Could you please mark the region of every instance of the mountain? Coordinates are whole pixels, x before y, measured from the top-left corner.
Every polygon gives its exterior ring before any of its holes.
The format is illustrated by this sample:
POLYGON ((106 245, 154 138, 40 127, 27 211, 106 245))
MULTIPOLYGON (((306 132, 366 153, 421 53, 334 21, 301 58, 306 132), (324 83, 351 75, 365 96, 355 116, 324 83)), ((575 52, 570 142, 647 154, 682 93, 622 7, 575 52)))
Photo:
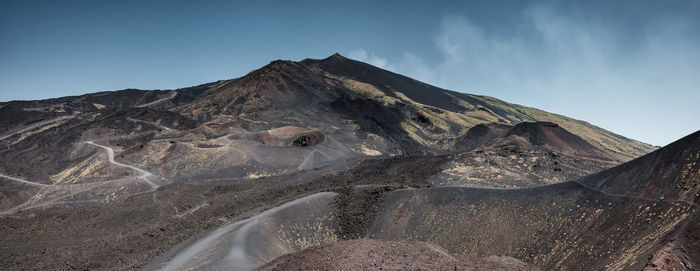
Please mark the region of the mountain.
MULTIPOLYGON (((2 129, 0 159, 7 162, 0 165, 0 174, 39 184, 40 190, 25 182, 20 186, 35 192, 11 192, 3 200, 3 208, 12 210, 61 205, 60 197, 75 197, 66 185, 90 186, 125 177, 133 177, 127 185, 132 189, 103 188, 120 199, 136 193, 143 193, 172 182, 218 178, 242 178, 253 179, 263 176, 281 175, 327 167, 343 168, 363 159, 382 156, 461 153, 471 148, 463 143, 481 139, 472 133, 481 128, 480 124, 513 126, 506 140, 531 140, 528 144, 540 146, 539 140, 548 140, 549 149, 530 154, 529 161, 505 161, 493 172, 490 157, 500 157, 504 150, 500 148, 486 154, 486 173, 473 175, 502 181, 492 183, 499 187, 521 187, 557 182, 591 173, 654 150, 652 146, 616 135, 584 122, 534 109, 507 103, 490 97, 464 94, 438 88, 335 54, 325 59, 307 59, 299 62, 275 61, 240 78, 209 83, 185 89, 144 91, 131 89, 36 101, 14 101, 0 104, 2 129), (134 170, 111 162, 104 156, 107 147, 117 155, 115 159, 124 165, 132 165, 149 174, 147 179, 134 175, 134 170), (541 123, 528 127, 529 121, 553 121, 557 125, 550 127, 541 123), (590 154, 580 159, 571 153, 582 151, 590 154)), ((465 166, 445 166, 448 177, 434 182, 441 183, 464 179, 453 175, 465 175, 465 166)), ((105 196, 101 193, 81 193, 77 201, 97 201, 105 196)), ((464 162, 479 166, 482 159, 473 155, 464 162)))
MULTIPOLYGON (((261 267, 279 256, 338 241, 367 237, 398 241, 424 241, 443 248, 462 264, 480 264, 494 255, 504 255, 544 269, 581 265, 574 257, 624 267, 653 251, 646 245, 637 249, 635 241, 665 236, 696 215, 680 201, 679 212, 644 226, 625 226, 631 233, 610 239, 615 245, 597 239, 595 234, 625 221, 637 221, 636 208, 653 204, 647 196, 690 201, 696 177, 691 164, 694 142, 653 152, 656 148, 615 134, 578 120, 486 97, 448 91, 336 54, 324 59, 308 59, 301 61, 275 61, 244 76, 176 90, 118 90, 36 101, 15 101, 0 103, 0 229, 5 234, 0 237, 0 269, 176 269, 188 267, 247 268, 261 267), (600 250, 598 256, 586 255, 599 242, 616 253, 629 249, 624 259, 600 250), (675 185, 667 185, 668 176, 687 171, 675 185), (567 240, 571 245, 557 247, 552 236, 567 240), (452 242, 452 236, 462 236, 460 245, 452 242), (502 236, 511 229, 518 237, 502 236), (492 244, 493 240, 507 240, 501 245, 492 244), (569 257, 560 251, 573 251, 569 257)), ((683 262, 692 263, 675 251, 692 247, 692 243, 674 243, 667 248, 683 262)), ((670 212, 672 202, 663 202, 650 213, 670 212)), ((386 244, 369 242, 381 249, 386 244)))
MULTIPOLYGON (((243 152, 259 152, 260 147, 271 153, 280 151, 266 146, 244 146, 234 149, 200 147, 220 145, 232 136, 260 142, 252 134, 282 127, 293 126, 315 131, 326 136, 329 149, 315 151, 313 156, 335 162, 365 156, 434 153, 447 153, 453 151, 456 139, 474 125, 491 122, 513 125, 527 121, 550 121, 575 134, 616 161, 625 161, 652 151, 655 147, 616 135, 584 122, 534 109, 508 103, 489 97, 465 94, 441 89, 336 54, 323 60, 307 59, 301 62, 275 61, 238 79, 226 80, 173 91, 147 91, 127 90, 45 100, 3 103, 0 112, 5 118, 2 144, 6 146, 0 155, 4 160, 23 163, 3 165, 0 171, 10 175, 44 183, 62 181, 52 177, 86 159, 90 152, 76 158, 76 149, 83 141, 100 140, 123 154, 123 159, 139 163, 164 179, 207 178, 216 172, 242 177, 252 174, 273 174, 267 171, 288 173, 295 170, 323 166, 323 162, 304 163, 309 153, 301 151, 289 158, 289 162, 275 165, 269 169, 258 165, 267 163, 263 158, 246 156, 239 164, 221 160, 223 156, 244 156, 243 152), (142 119, 126 116, 135 108, 149 108, 153 110, 141 114, 142 119), (140 161, 150 153, 162 153, 161 159, 140 161), (201 155, 211 155, 216 162, 201 164, 201 155), (190 154, 173 162, 171 154, 184 152, 190 154), (53 154, 37 154, 30 150, 53 149, 53 154), (26 128, 48 121, 40 130, 26 128), (204 167, 205 171, 192 171, 191 166, 204 167)), ((92 156, 99 150, 93 148, 92 156)))

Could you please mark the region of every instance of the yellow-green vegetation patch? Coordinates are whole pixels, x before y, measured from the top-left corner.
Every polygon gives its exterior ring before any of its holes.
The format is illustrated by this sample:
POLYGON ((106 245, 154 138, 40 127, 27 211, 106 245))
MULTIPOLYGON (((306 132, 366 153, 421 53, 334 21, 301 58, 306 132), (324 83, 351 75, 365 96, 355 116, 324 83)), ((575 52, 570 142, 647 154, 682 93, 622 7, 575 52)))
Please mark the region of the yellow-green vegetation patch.
POLYGON ((278 232, 280 241, 286 245, 297 251, 306 249, 308 248, 336 242, 338 239, 335 229, 328 226, 333 224, 335 217, 332 211, 329 214, 317 217, 311 217, 302 222, 289 225, 280 224, 278 232))

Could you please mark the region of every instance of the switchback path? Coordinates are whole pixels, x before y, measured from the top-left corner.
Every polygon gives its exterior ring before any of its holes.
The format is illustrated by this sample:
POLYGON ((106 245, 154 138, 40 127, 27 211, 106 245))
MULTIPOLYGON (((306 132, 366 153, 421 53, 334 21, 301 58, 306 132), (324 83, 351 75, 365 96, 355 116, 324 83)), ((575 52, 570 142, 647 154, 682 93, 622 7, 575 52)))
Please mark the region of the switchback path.
POLYGON ((47 201, 36 204, 30 205, 26 202, 9 209, 0 211, 0 215, 13 213, 18 211, 31 209, 58 203, 68 203, 91 202, 100 201, 95 199, 87 200, 63 201, 58 201, 77 194, 101 187, 111 183, 120 182, 127 182, 137 180, 141 180, 146 182, 151 186, 151 190, 123 195, 124 196, 131 196, 151 192, 163 185, 152 173, 134 166, 121 163, 115 160, 114 150, 110 147, 95 143, 92 141, 87 141, 82 143, 93 145, 104 149, 107 153, 109 162, 114 165, 131 169, 140 175, 130 178, 125 178, 115 179, 97 182, 68 184, 43 184, 1 174, 0 178, 4 178, 8 180, 17 182, 28 185, 37 186, 47 189, 52 189, 49 191, 64 191, 65 193, 47 201))

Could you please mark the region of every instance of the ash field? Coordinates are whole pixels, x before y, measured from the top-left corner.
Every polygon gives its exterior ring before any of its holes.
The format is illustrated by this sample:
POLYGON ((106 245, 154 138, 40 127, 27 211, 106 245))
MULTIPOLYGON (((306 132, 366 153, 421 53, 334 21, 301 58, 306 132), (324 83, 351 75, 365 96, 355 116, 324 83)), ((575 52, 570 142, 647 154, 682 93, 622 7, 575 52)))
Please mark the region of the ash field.
POLYGON ((445 90, 336 54, 327 58, 273 62, 242 77, 173 90, 118 90, 36 101, 0 102, 0 269, 9 270, 481 270, 696 270, 700 269, 700 131, 660 148, 620 136, 582 121, 489 97, 445 90))

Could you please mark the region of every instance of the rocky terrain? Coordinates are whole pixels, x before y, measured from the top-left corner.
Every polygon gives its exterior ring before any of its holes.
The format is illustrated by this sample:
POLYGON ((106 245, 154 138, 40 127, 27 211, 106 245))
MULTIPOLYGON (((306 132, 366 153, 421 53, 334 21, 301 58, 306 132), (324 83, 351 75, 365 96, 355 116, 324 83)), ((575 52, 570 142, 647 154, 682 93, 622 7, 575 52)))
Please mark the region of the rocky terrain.
POLYGON ((455 147, 458 153, 442 166, 442 172, 430 179, 433 184, 441 186, 454 186, 516 188, 532 187, 557 183, 569 180, 613 166, 619 163, 581 138, 550 122, 525 122, 512 126, 496 123, 487 123, 474 126, 456 140, 455 147))
POLYGON ((390 270, 533 270, 540 270, 514 258, 493 256, 478 261, 464 262, 457 259, 442 248, 427 243, 417 242, 401 242, 370 239, 355 239, 357 240, 342 241, 283 256, 261 268, 261 270, 390 270))
POLYGON ((0 102, 0 226, 0 268, 9 269, 181 270, 186 269, 325 269, 328 261, 346 261, 335 268, 362 266, 369 269, 447 269, 474 270, 482 268, 577 269, 637 270, 642 268, 693 269, 698 267, 697 217, 700 147, 698 132, 661 149, 608 132, 585 122, 487 97, 444 90, 336 54, 325 59, 275 61, 240 78, 175 90, 124 90, 37 101, 0 102))

